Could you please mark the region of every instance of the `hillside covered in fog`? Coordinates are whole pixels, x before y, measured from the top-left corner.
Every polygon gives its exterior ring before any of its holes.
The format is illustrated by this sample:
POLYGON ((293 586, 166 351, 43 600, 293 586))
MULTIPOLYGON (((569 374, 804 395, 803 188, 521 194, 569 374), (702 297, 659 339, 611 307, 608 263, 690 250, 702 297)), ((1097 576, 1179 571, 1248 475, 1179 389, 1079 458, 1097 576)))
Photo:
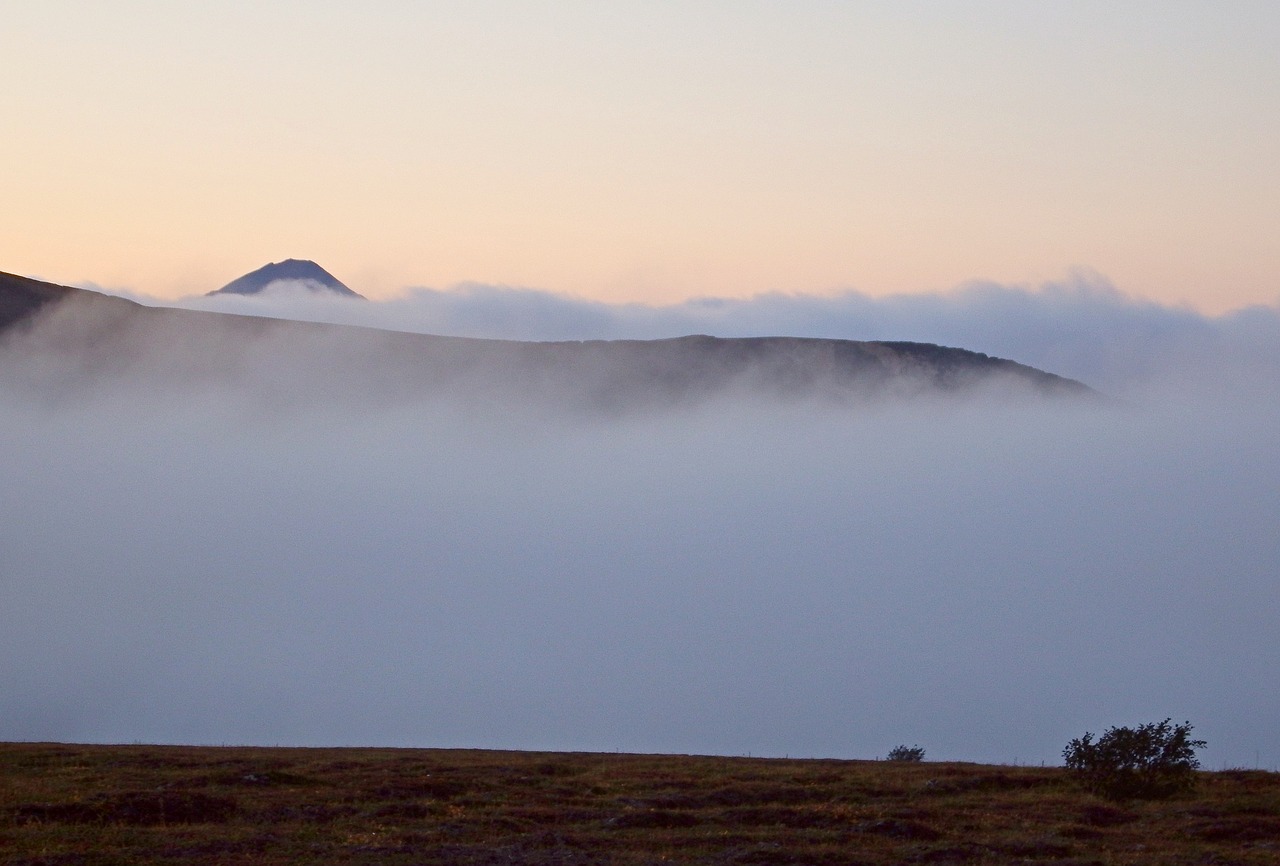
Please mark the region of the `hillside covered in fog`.
POLYGON ((525 341, 458 338, 145 306, 126 299, 0 274, 0 331, 7 333, 12 358, 41 358, 32 373, 44 386, 76 389, 104 376, 138 376, 195 388, 241 375, 261 386, 277 387, 287 399, 348 397, 376 401, 434 394, 537 402, 610 412, 693 403, 711 397, 734 395, 786 400, 903 397, 979 392, 1012 396, 1087 396, 1093 392, 1081 383, 1011 361, 975 352, 925 343, 779 337, 722 338, 698 336, 648 340, 525 341))

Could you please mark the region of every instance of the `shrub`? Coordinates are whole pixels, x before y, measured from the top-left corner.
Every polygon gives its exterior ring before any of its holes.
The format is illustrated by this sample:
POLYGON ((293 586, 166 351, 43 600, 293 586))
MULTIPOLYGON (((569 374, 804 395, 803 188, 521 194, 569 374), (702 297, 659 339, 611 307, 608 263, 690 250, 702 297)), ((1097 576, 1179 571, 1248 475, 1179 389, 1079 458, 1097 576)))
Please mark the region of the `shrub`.
POLYGON ((1091 732, 1071 741, 1063 751, 1066 767, 1074 772, 1090 790, 1113 799, 1150 799, 1166 797, 1188 789, 1194 784, 1194 771, 1200 766, 1194 751, 1205 747, 1206 741, 1190 739, 1192 727, 1189 721, 1173 727, 1166 718, 1163 722, 1145 724, 1132 729, 1112 727, 1095 742, 1091 732))
POLYGON ((887 756, 887 760, 898 762, 920 762, 924 759, 925 749, 917 745, 910 747, 903 745, 898 745, 891 750, 887 756))

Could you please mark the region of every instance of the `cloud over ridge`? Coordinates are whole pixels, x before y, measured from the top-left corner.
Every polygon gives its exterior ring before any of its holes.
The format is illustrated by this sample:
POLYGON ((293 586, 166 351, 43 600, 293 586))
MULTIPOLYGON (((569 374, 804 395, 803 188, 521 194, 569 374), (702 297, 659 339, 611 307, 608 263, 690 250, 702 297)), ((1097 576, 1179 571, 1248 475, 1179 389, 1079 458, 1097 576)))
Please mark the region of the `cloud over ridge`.
POLYGON ((1128 297, 1102 276, 1084 271, 1034 289, 977 281, 948 292, 876 297, 853 291, 824 296, 775 292, 747 298, 696 298, 672 305, 612 304, 539 290, 468 283, 447 290, 414 287, 398 297, 360 306, 287 288, 268 297, 189 300, 186 306, 230 312, 347 323, 427 333, 516 340, 652 339, 698 334, 726 337, 779 335, 864 340, 907 340, 961 347, 1004 357, 1087 382, 1104 390, 1127 391, 1156 381, 1167 367, 1177 368, 1183 376, 1195 376, 1197 367, 1226 356, 1243 372, 1277 371, 1273 348, 1280 339, 1280 304, 1245 308, 1218 316, 1128 297))

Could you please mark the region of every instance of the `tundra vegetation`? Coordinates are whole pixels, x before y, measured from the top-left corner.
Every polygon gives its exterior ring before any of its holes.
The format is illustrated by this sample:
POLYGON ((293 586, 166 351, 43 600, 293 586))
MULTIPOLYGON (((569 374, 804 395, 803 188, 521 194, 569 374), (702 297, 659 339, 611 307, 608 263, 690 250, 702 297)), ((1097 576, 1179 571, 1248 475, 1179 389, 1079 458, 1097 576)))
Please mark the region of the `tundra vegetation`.
POLYGON ((886 760, 898 762, 922 762, 925 754, 925 749, 917 745, 908 747, 905 744, 896 746, 886 756, 886 760))
POLYGON ((659 862, 721 864, 854 864, 1043 862, 1056 864, 1203 863, 1274 864, 1280 855, 1280 774, 1251 770, 1196 772, 1198 785, 1164 801, 1112 801, 1079 786, 1068 768, 940 763, 444 750, 101 746, 0 743, 0 861, 10 864, 299 864, 635 864, 659 862))
POLYGON ((1094 743, 1092 732, 1072 740, 1063 751, 1065 765, 1092 791, 1117 800, 1140 798, 1153 799, 1168 797, 1191 788, 1195 782, 1195 772, 1200 765, 1195 753, 1206 746, 1206 741, 1190 739, 1192 725, 1188 722, 1174 726, 1167 717, 1163 722, 1142 724, 1135 728, 1112 727, 1094 743))

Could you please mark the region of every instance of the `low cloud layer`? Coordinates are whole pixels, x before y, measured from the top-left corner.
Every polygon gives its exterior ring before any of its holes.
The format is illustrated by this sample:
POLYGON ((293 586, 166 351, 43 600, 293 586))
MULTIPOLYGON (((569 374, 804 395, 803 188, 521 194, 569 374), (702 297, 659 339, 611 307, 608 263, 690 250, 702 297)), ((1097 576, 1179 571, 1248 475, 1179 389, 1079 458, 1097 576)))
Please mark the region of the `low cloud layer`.
POLYGON ((518 340, 649 339, 703 333, 721 337, 781 335, 870 340, 909 340, 961 347, 1011 359, 1083 381, 1112 394, 1127 395, 1161 385, 1175 369, 1180 381, 1198 380, 1201 369, 1211 368, 1208 378, 1220 387, 1224 364, 1235 376, 1280 375, 1280 304, 1250 307, 1216 317, 1128 297, 1101 276, 1084 273, 1034 289, 979 282, 946 293, 873 297, 854 292, 828 296, 774 293, 743 299, 703 298, 672 305, 608 304, 528 289, 469 284, 447 290, 413 289, 393 300, 366 302, 320 295, 295 285, 281 284, 264 296, 192 298, 183 305, 227 312, 356 324, 416 332, 518 340))
MULTIPOLYGON (((539 294, 480 288, 342 308, 377 317, 401 309, 401 328, 548 338, 756 332, 940 341, 1008 357, 1124 390, 1127 400, 1104 404, 963 402, 828 406, 732 401, 611 419, 571 417, 441 395, 383 405, 280 403, 260 365, 285 363, 294 347, 258 345, 249 363, 229 364, 216 381, 159 389, 128 369, 92 374, 92 386, 55 399, 38 383, 59 367, 41 331, 0 348, 0 592, 0 738, 48 740, 447 746, 876 757, 899 743, 920 743, 932 759, 1055 763, 1069 738, 1114 724, 1189 718, 1210 745, 1205 764, 1280 767, 1280 741, 1268 721, 1280 714, 1280 618, 1271 602, 1280 555, 1280 402, 1274 398, 1275 309, 1216 319, 1134 302, 1091 282, 1032 293, 990 286, 924 299, 772 298, 660 308, 607 307, 539 294)), ((191 335, 149 334, 178 386, 191 335)), ((293 382, 335 374, 299 368, 293 382)))

